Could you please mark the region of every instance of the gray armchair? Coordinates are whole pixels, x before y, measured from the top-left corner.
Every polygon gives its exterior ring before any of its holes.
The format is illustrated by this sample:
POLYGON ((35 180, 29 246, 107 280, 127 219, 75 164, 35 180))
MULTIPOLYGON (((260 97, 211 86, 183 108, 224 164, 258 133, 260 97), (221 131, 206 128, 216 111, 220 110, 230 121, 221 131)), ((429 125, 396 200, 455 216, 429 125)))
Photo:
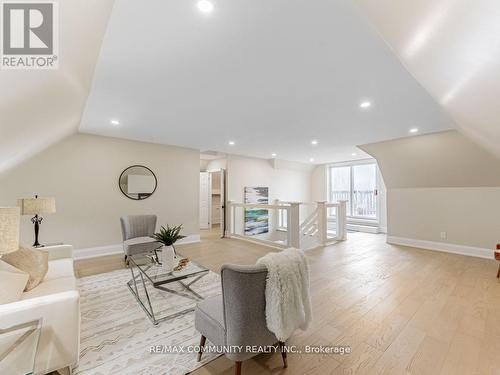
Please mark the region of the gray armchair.
POLYGON ((156 228, 157 216, 155 215, 133 215, 120 218, 123 241, 123 248, 125 255, 125 260, 132 255, 153 251, 162 245, 150 237, 154 234, 156 228))
MULTIPOLYGON (((265 313, 266 300, 265 293, 267 270, 265 266, 258 265, 250 266, 223 265, 221 270, 222 288, 222 295, 206 299, 199 303, 195 312, 195 327, 201 334, 200 346, 204 347, 206 339, 218 346, 267 346, 276 344, 279 340, 267 328, 265 313)), ((224 353, 229 359, 235 361, 235 375, 241 375, 241 362, 256 355, 257 353, 243 351, 237 351, 224 353)), ((284 349, 284 343, 279 342, 285 369, 287 365, 286 353, 284 349)), ((201 360, 202 352, 200 351, 197 361, 201 360)))

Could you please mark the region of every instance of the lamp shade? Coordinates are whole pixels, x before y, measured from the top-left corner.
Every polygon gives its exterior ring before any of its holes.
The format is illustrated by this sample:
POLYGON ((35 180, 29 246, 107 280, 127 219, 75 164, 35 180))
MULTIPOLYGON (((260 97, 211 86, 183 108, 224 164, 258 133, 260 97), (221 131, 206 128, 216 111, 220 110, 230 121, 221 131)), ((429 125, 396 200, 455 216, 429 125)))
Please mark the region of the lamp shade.
POLYGON ((12 252, 19 250, 19 239, 20 217, 20 211, 19 207, 0 207, 0 256, 12 252))
POLYGON ((56 212, 55 198, 48 197, 39 197, 35 198, 28 198, 18 199, 18 205, 21 211, 21 215, 29 215, 48 214, 52 214, 56 212))

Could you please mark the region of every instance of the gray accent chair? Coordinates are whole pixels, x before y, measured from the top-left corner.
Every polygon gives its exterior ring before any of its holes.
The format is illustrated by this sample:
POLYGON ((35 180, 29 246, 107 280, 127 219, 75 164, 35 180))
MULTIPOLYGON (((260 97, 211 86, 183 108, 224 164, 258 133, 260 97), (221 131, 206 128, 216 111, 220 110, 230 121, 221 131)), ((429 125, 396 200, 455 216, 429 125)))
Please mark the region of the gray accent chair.
MULTIPOLYGON (((247 266, 229 265, 223 265, 221 269, 222 295, 205 299, 198 304, 195 313, 195 327, 201 334, 200 347, 203 348, 207 339, 216 346, 266 346, 279 344, 285 369, 287 366, 286 353, 284 349, 284 343, 279 342, 275 335, 267 329, 265 310, 266 305, 265 294, 267 267, 260 265, 247 266)), ((224 353, 230 360, 235 361, 235 374, 240 375, 242 362, 258 354, 251 352, 235 352, 224 353)), ((202 356, 202 350, 198 355, 198 362, 202 356)))
POLYGON ((123 248, 126 262, 128 257, 136 254, 149 252, 155 250, 162 245, 151 237, 154 233, 156 228, 157 216, 155 215, 133 215, 120 218, 123 241, 123 248))

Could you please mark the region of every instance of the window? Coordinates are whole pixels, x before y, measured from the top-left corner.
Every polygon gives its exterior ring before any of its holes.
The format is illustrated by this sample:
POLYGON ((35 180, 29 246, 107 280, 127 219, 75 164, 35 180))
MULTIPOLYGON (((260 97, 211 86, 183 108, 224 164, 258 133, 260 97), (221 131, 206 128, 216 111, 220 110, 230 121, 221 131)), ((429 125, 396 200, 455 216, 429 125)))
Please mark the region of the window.
POLYGON ((332 166, 329 170, 329 201, 334 203, 343 200, 347 201, 347 215, 354 218, 373 219, 377 219, 377 167, 375 163, 361 164, 345 166, 332 166))

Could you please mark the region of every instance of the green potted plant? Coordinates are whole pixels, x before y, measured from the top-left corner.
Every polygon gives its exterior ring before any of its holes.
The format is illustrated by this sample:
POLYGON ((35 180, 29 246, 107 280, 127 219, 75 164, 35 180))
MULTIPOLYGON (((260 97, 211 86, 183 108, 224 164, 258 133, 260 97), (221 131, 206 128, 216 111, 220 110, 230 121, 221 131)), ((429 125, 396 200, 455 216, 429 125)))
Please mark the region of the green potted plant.
POLYGON ((171 227, 167 224, 166 228, 162 225, 159 232, 154 234, 151 237, 163 245, 162 249, 161 260, 162 268, 167 271, 172 271, 175 265, 174 263, 176 254, 175 250, 174 245, 177 241, 186 237, 186 236, 179 234, 182 229, 182 224, 180 225, 171 227))

